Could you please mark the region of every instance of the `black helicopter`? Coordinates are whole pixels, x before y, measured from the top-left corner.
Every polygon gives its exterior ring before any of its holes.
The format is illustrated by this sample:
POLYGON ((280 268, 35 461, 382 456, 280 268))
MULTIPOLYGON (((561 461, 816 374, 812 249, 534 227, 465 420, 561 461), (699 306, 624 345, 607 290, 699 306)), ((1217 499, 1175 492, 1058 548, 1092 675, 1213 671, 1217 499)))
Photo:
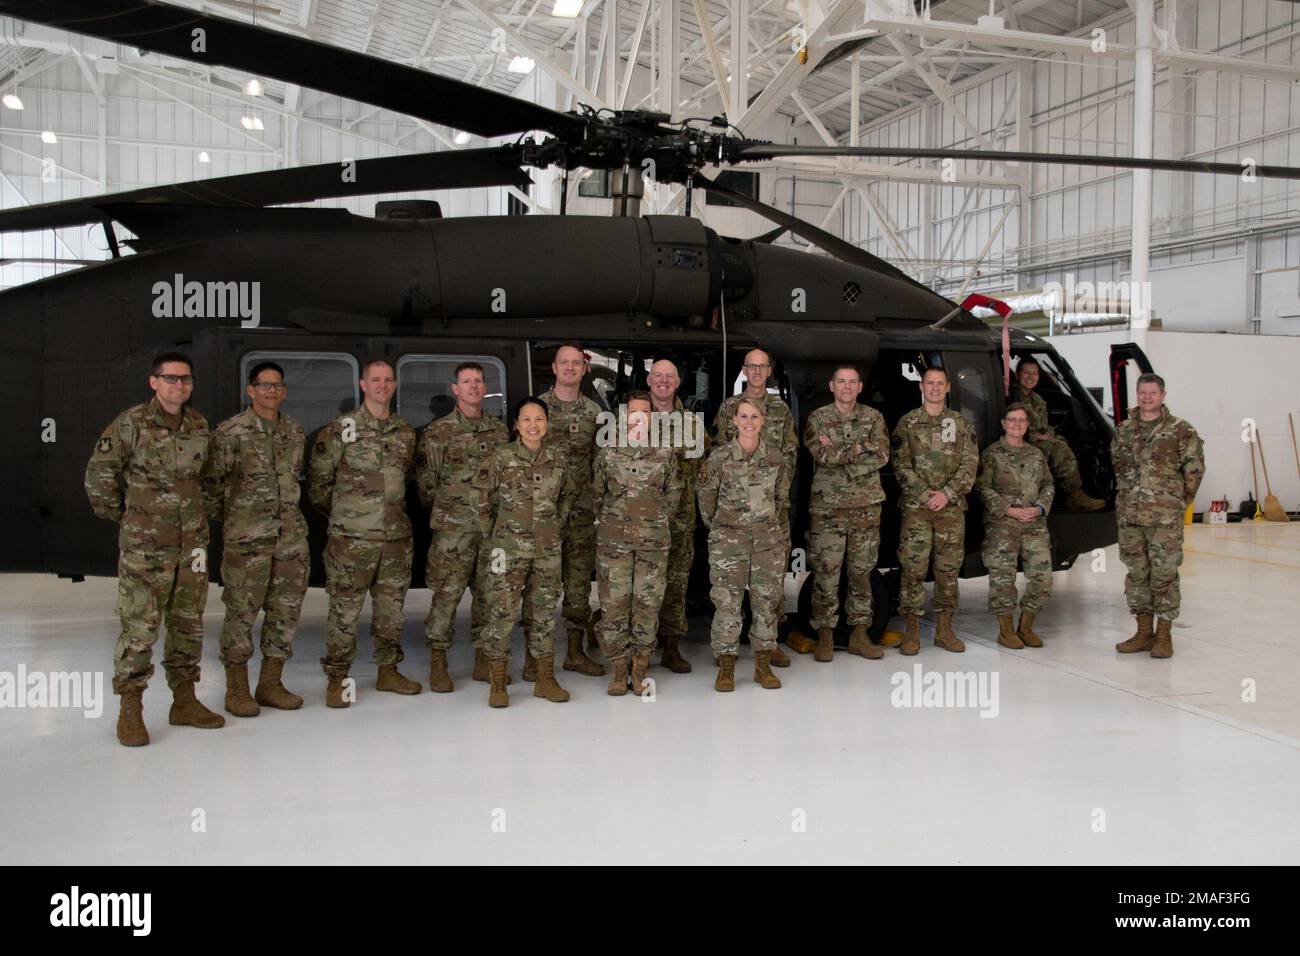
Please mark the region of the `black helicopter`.
MULTIPOLYGON (((682 124, 648 111, 555 111, 472 85, 286 34, 145 0, 0 0, 0 14, 201 63, 250 71, 488 137, 521 136, 513 145, 354 161, 344 176, 339 163, 249 174, 0 211, 0 232, 101 224, 112 258, 0 293, 0 366, 10 387, 6 404, 12 462, 0 478, 0 515, 6 529, 0 571, 49 571, 70 578, 115 573, 115 532, 91 514, 81 482, 95 437, 118 411, 141 401, 152 355, 182 347, 195 359, 194 406, 214 424, 242 408, 246 370, 265 357, 283 364, 290 389, 286 408, 310 433, 358 403, 359 363, 369 356, 387 357, 398 371, 397 411, 418 429, 451 408, 447 384, 455 364, 470 357, 484 364, 494 413, 545 385, 554 346, 579 339, 593 357, 592 395, 608 407, 645 382, 648 359, 671 358, 682 372, 681 399, 708 420, 732 387, 745 350, 761 346, 777 359, 772 380, 800 424, 831 396, 826 385, 837 362, 852 361, 867 375, 864 396, 892 424, 918 401, 918 374, 933 364, 949 369, 954 407, 971 421, 983 446, 998 437, 1007 361, 1028 354, 1038 359, 1054 426, 1074 447, 1088 493, 1113 501, 1114 479, 1108 448, 1114 425, 1049 342, 1012 329, 1006 349, 986 323, 884 261, 816 227, 710 180, 703 169, 795 155, 984 159, 1240 174, 1235 164, 982 151, 777 146, 732 135, 724 117, 682 124), (622 196, 614 217, 530 216, 443 219, 434 201, 380 202, 373 219, 327 208, 272 208, 324 198, 441 189, 530 184, 523 167, 611 170, 622 196), (689 215, 689 196, 699 187, 773 220, 777 231, 750 241, 721 236, 689 215), (640 169, 652 160, 657 181, 688 186, 686 216, 636 216, 640 169), (827 258, 771 244, 785 230, 828 253, 827 258), (115 223, 131 231, 125 256, 115 223)), ((1113 510, 1087 514, 1055 512, 1049 518, 1056 567, 1116 540, 1113 510)), ((896 509, 886 507, 875 595, 880 608, 895 600, 896 509)), ((1111 357, 1115 410, 1123 415, 1127 363, 1151 370, 1137 346, 1117 346, 1111 357)), ((792 507, 795 547, 802 545, 811 463, 804 452, 792 507)), ((963 577, 981 574, 979 506, 970 512, 963 577)), ((323 582, 324 524, 312 515, 313 583, 323 582)), ((417 554, 428 545, 427 519, 412 494, 417 554)), ((1300 178, 1297 168, 1256 167, 1259 177, 1300 178)), ((899 488, 886 468, 886 492, 895 501, 899 488)), ((700 547, 696 575, 706 581, 705 549, 700 547)), ((873 638, 889 618, 878 614, 873 638)))

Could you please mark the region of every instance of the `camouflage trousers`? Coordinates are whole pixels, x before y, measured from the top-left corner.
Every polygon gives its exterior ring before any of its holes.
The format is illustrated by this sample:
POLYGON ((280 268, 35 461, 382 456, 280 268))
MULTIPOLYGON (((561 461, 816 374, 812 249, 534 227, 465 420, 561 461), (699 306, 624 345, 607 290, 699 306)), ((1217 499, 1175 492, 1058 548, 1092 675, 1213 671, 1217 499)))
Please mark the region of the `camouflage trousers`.
POLYGON ((654 648, 658 631, 658 620, 665 590, 667 568, 670 552, 666 550, 628 550, 601 544, 598 550, 597 585, 601 612, 597 628, 602 652, 611 660, 628 653, 629 647, 646 650, 654 648))
POLYGON ((658 616, 658 631, 661 636, 682 638, 687 634, 686 598, 694 555, 694 544, 695 530, 693 524, 690 530, 672 531, 670 550, 667 554, 667 565, 664 573, 665 583, 663 599, 658 616))
POLYGON ((560 596, 562 564, 561 556, 552 549, 536 557, 523 557, 503 552, 497 555, 503 566, 498 570, 490 551, 485 549, 479 560, 483 563, 483 588, 486 607, 484 634, 481 645, 487 658, 491 660, 509 659, 511 635, 522 605, 523 627, 528 648, 534 657, 554 656, 555 646, 555 607, 560 596))
POLYGON ((1057 435, 1047 439, 1027 438, 1028 443, 1043 453, 1047 459, 1051 473, 1064 492, 1070 493, 1083 488, 1077 459, 1066 441, 1057 435))
POLYGON ((591 621, 590 592, 596 557, 596 532, 593 513, 578 507, 576 503, 562 530, 561 555, 561 584, 563 591, 562 616, 566 624, 584 627, 591 621))
POLYGON ((259 612, 265 611, 260 637, 263 658, 287 660, 292 656, 293 642, 308 584, 310 556, 307 538, 289 539, 278 537, 239 543, 225 543, 222 570, 224 585, 222 597, 226 610, 219 641, 221 661, 225 664, 245 664, 253 654, 252 632, 259 612))
POLYGON ((933 609, 937 612, 955 612, 958 607, 958 574, 964 559, 965 513, 950 505, 937 513, 924 506, 903 511, 900 532, 899 557, 901 569, 900 613, 906 616, 923 614, 924 609, 924 581, 932 557, 934 582, 933 609))
POLYGON ((207 570, 195 571, 192 556, 175 548, 150 551, 122 550, 119 558, 117 610, 122 627, 114 651, 113 691, 119 695, 128 690, 143 690, 154 673, 152 649, 164 620, 166 625, 163 663, 169 688, 199 680, 203 633, 203 616, 208 594, 207 570))
POLYGON ((877 504, 861 508, 810 512, 809 563, 813 572, 811 624, 814 629, 834 628, 838 621, 840 576, 847 555, 848 590, 845 605, 845 618, 850 627, 871 624, 873 613, 870 575, 877 562, 880 539, 881 506, 877 504))
POLYGON ((1016 575, 1018 557, 1022 563, 1026 579, 1026 589, 1019 606, 1023 610, 1038 612, 1043 609, 1051 592, 1052 574, 1050 537, 1044 518, 1030 523, 986 522, 981 554, 989 577, 989 610, 996 615, 1013 613, 1017 605, 1016 575))
POLYGON ((431 604, 424 626, 426 642, 431 649, 448 650, 453 642, 456 613, 466 587, 471 588, 471 645, 476 648, 481 646, 486 619, 486 604, 480 572, 479 554, 482 537, 480 530, 434 529, 426 564, 426 582, 432 593, 431 604))
POLYGON ((749 632, 750 643, 755 651, 770 651, 776 647, 781 609, 784 603, 784 576, 786 571, 788 551, 785 545, 760 551, 750 551, 710 537, 710 597, 715 607, 710 636, 714 656, 737 655, 743 622, 742 611, 745 590, 750 592, 751 622, 749 632))
POLYGON ((1171 621, 1177 618, 1180 609, 1179 568, 1182 562, 1184 529, 1181 524, 1172 526, 1132 525, 1120 523, 1118 527, 1119 556, 1127 568, 1125 592, 1129 609, 1133 614, 1152 613, 1171 621))
POLYGON ((403 605, 411 580, 413 549, 412 540, 384 541, 331 535, 327 543, 324 556, 329 604, 324 657, 320 660, 327 676, 346 677, 356 656, 359 619, 367 591, 372 597, 371 636, 374 648, 374 661, 380 665, 397 665, 404 657, 400 641, 403 622, 403 605))

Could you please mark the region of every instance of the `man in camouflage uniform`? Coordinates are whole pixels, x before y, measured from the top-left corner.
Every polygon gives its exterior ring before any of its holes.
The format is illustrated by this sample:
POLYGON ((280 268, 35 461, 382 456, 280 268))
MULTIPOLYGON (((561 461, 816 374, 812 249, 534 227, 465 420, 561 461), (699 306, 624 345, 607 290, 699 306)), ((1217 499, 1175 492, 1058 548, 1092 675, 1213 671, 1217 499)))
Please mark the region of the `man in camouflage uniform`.
POLYGON ((144 746, 150 741, 142 718, 142 694, 153 672, 151 650, 165 616, 167 629, 163 664, 174 699, 169 715, 170 724, 212 728, 224 726, 224 718, 202 706, 193 692, 199 676, 208 581, 206 566, 208 527, 199 479, 208 454, 209 430, 203 415, 186 406, 193 389, 192 361, 182 353, 168 352, 155 358, 149 379, 155 398, 122 413, 102 432, 85 472, 84 487, 95 515, 120 525, 117 612, 122 626, 114 651, 113 691, 121 696, 117 735, 123 746, 144 746))
MULTIPOLYGON (((766 445, 777 450, 786 460, 791 482, 796 474, 799 443, 791 410, 779 396, 769 394, 766 387, 774 365, 770 355, 761 349, 753 349, 745 355, 742 368, 746 384, 743 393, 726 398, 715 416, 714 439, 720 445, 732 440, 738 434, 734 422, 740 400, 747 397, 763 412, 765 422, 763 438, 766 445)), ((771 660, 773 666, 788 667, 791 661, 778 644, 773 649, 771 660)), ((783 617, 785 596, 783 588, 778 595, 776 612, 778 621, 783 617)), ((789 537, 788 500, 781 515, 789 537)))
POLYGON ((870 576, 877 562, 880 534, 881 503, 885 498, 878 472, 889 460, 889 437, 886 423, 878 411, 857 401, 863 386, 859 370, 850 364, 836 367, 829 385, 834 401, 810 413, 804 429, 804 442, 816 465, 810 493, 809 560, 813 571, 812 624, 817 633, 815 660, 826 663, 833 659, 833 631, 839 616, 839 582, 846 555, 848 564, 848 588, 845 611, 851 630, 848 652, 870 659, 881 659, 884 652, 867 637, 873 614, 870 576))
POLYGON ((627 694, 630 652, 632 690, 639 695, 644 691, 646 671, 658 632, 658 618, 663 599, 671 540, 670 523, 678 508, 682 485, 676 449, 666 446, 652 447, 650 426, 651 400, 649 392, 631 392, 626 401, 627 428, 621 440, 597 449, 591 490, 598 514, 598 590, 601 612, 598 628, 602 651, 611 664, 612 674, 608 690, 611 697, 627 694))
POLYGON ((572 477, 560 445, 543 441, 549 425, 546 404, 531 396, 516 405, 515 424, 519 439, 497 449, 484 463, 473 483, 480 493, 484 592, 487 607, 483 646, 489 669, 489 707, 508 707, 507 676, 511 632, 522 605, 525 640, 534 662, 534 696, 554 702, 566 702, 571 696, 554 678, 555 604, 560 595, 563 564, 559 548, 575 497, 572 477))
POLYGON ((226 612, 219 645, 227 682, 225 710, 239 717, 257 716, 261 705, 286 710, 301 708, 302 698, 285 690, 282 683, 283 666, 292 655, 294 637, 308 583, 310 564, 306 522, 299 507, 305 439, 301 426, 279 410, 287 394, 282 367, 272 362, 262 362, 251 369, 246 390, 251 407, 221 423, 214 432, 204 478, 204 494, 210 519, 222 523, 224 544, 222 571, 226 612), (252 632, 258 613, 265 610, 260 640, 263 659, 255 697, 248 690, 248 662, 253 653, 252 632))
POLYGON ((901 571, 900 609, 906 620, 905 636, 899 651, 908 656, 920 652, 919 619, 924 607, 924 580, 933 555, 934 605, 936 616, 935 646, 960 653, 966 648, 952 629, 952 618, 958 606, 958 574, 964 558, 965 497, 974 483, 978 462, 978 449, 971 424, 945 404, 950 387, 946 370, 937 367, 925 369, 921 379, 922 406, 903 415, 893 435, 893 464, 902 492, 899 503, 902 512, 899 552, 901 571))
POLYGON ((436 693, 452 693, 453 683, 447 670, 447 652, 452 644, 456 612, 467 584, 472 591, 471 638, 475 653, 474 679, 487 681, 487 668, 481 645, 486 615, 478 557, 481 541, 479 492, 472 486, 474 478, 490 454, 509 440, 506 427, 498 418, 483 413, 482 403, 487 390, 482 365, 467 361, 456 368, 451 389, 458 403, 451 413, 429 424, 422 434, 417 455, 416 474, 421 499, 430 509, 430 526, 433 532, 426 565, 426 581, 432 593, 430 610, 425 622, 425 637, 430 650, 430 689, 436 693))
POLYGON ((1137 378, 1137 405, 1117 430, 1112 443, 1112 456, 1116 478, 1119 553, 1128 570, 1125 585, 1128 606, 1138 621, 1135 636, 1115 646, 1120 653, 1149 651, 1153 658, 1173 657, 1171 626, 1180 609, 1179 568, 1182 558, 1184 510, 1194 499, 1205 472, 1203 441, 1189 423, 1172 415, 1165 404, 1165 380, 1150 372, 1137 378), (1157 614, 1158 624, 1153 632, 1153 617, 1157 614))
POLYGON ((742 626, 742 601, 748 588, 752 615, 749 635, 755 656, 754 681, 767 689, 781 688, 781 682, 770 670, 772 652, 776 645, 779 608, 789 547, 789 527, 783 516, 789 499, 791 474, 787 456, 764 440, 764 416, 755 401, 745 398, 736 403, 735 438, 714 448, 700 473, 697 494, 702 519, 709 530, 710 595, 716 608, 711 628, 711 646, 720 663, 714 689, 723 692, 734 691, 734 669, 742 626))
POLYGON ((1040 367, 1037 361, 1029 356, 1020 360, 1017 367, 1017 401, 1023 405, 1029 418, 1027 441, 1045 455, 1049 463, 1050 471, 1067 495, 1066 506, 1073 511, 1096 511, 1105 507, 1105 502, 1087 495, 1083 490, 1077 459, 1065 440, 1055 434, 1050 425, 1046 402, 1035 390, 1040 378, 1040 367))
POLYGON ((1030 423, 1026 408, 1018 402, 1006 407, 1002 421, 1005 436, 982 451, 976 487, 984 508, 984 533, 982 556, 989 578, 989 607, 999 620, 999 644, 1012 649, 1043 646, 1031 625, 1049 597, 1052 583, 1051 544, 1046 522, 1056 488, 1044 453, 1024 440, 1030 423), (1013 623, 1017 599, 1015 583, 1018 557, 1023 563, 1027 583, 1018 627, 1013 623))
POLYGON ((699 471, 709 447, 709 438, 702 426, 702 416, 686 411, 677 395, 680 379, 676 366, 669 360, 658 360, 651 367, 649 381, 653 412, 663 415, 673 414, 680 416, 682 432, 676 451, 682 482, 682 490, 678 507, 670 519, 671 540, 665 577, 664 597, 659 612, 657 641, 663 649, 661 663, 673 673, 689 673, 693 668, 680 652, 680 642, 687 633, 686 598, 695 551, 696 509, 696 484, 699 471))
POLYGON ((325 655, 321 662, 328 679, 326 695, 327 707, 349 707, 352 695, 345 695, 345 683, 356 654, 358 622, 367 590, 372 598, 371 634, 378 671, 377 690, 411 695, 420 693, 421 685, 401 675, 396 667, 404 657, 400 641, 403 622, 403 603, 410 584, 413 555, 412 528, 405 506, 406 482, 414 460, 415 433, 408 423, 389 409, 396 384, 394 369, 386 360, 372 360, 363 367, 360 383, 364 398, 362 406, 335 419, 317 437, 310 463, 308 497, 314 507, 329 516, 328 540, 324 556, 329 602, 325 655))
MULTIPOLYGON (((591 583, 596 553, 595 511, 591 496, 591 475, 600 406, 580 392, 581 383, 588 370, 587 357, 579 343, 566 343, 557 350, 552 366, 556 383, 540 397, 550 412, 545 441, 555 446, 567 466, 574 489, 574 499, 563 529, 561 552, 563 597, 562 614, 565 624, 567 648, 563 669, 591 676, 602 676, 606 669, 584 652, 584 636, 596 644, 590 601, 591 583)), ((526 645, 532 645, 525 627, 526 645)))

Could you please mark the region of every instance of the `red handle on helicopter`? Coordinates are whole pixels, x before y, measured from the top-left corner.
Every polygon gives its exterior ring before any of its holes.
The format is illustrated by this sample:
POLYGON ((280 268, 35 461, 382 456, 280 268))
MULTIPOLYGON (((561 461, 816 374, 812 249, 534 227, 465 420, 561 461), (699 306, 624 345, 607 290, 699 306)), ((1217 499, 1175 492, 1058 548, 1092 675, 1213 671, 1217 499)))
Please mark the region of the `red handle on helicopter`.
POLYGON ((999 314, 1002 318, 1002 348, 1004 383, 1004 396, 1010 396, 1010 350, 1009 317, 1013 310, 1011 306, 1005 302, 977 293, 971 293, 962 303, 962 309, 969 312, 973 308, 980 306, 991 309, 999 314))

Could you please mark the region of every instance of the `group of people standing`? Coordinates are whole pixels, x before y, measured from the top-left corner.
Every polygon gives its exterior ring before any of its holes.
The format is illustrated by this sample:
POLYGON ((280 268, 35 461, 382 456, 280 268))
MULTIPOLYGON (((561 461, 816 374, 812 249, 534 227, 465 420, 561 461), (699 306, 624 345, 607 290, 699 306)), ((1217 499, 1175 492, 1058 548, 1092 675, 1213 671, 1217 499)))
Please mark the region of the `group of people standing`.
MULTIPOLYGON (((555 352, 551 390, 519 401, 513 411, 514 438, 483 408, 486 386, 482 366, 465 361, 454 372, 455 409, 417 434, 391 407, 397 375, 387 360, 371 360, 360 372, 364 402, 320 431, 307 464, 307 499, 330 519, 324 557, 329 603, 324 658, 327 706, 344 709, 357 699, 351 673, 363 601, 370 593, 378 691, 418 695, 423 686, 401 673, 403 608, 414 558, 405 488, 413 475, 433 532, 425 572, 433 600, 424 624, 431 692, 454 691, 447 660, 458 606, 467 586, 472 594, 473 679, 489 683, 488 705, 508 706, 510 636, 521 613, 526 648, 522 676, 547 701, 570 699, 555 677, 555 606, 560 601, 566 641, 563 670, 604 677, 607 668, 587 653, 598 647, 609 668, 608 694, 643 693, 653 651, 677 674, 692 670, 680 649, 697 514, 708 529, 715 690, 732 692, 747 592, 755 682, 773 690, 782 684, 772 670, 791 663, 777 642, 790 550, 790 495, 800 444, 789 407, 767 390, 772 357, 757 348, 744 357, 745 390, 722 403, 711 439, 678 399, 679 372, 670 360, 652 364, 647 389, 625 396, 626 424, 615 441, 598 442, 600 407, 580 392, 589 365, 581 345, 569 342, 555 352), (677 441, 663 444, 649 435, 655 414, 678 414, 677 441), (601 610, 589 606, 593 570, 601 610)), ((155 398, 120 415, 101 435, 86 471, 85 487, 96 514, 119 524, 119 636, 114 657, 114 689, 121 697, 117 736, 128 747, 149 743, 141 707, 160 624, 167 623, 163 665, 173 694, 171 724, 213 728, 225 721, 196 698, 207 582, 208 521, 222 524, 225 618, 219 639, 228 713, 249 718, 265 707, 296 710, 304 701, 282 684, 311 564, 299 490, 305 451, 304 431, 281 408, 288 391, 281 367, 262 361, 248 373, 248 408, 212 429, 192 407, 193 371, 189 357, 172 351, 156 357, 149 380, 155 398), (255 690, 248 685, 255 619, 262 612, 262 665, 255 690)), ((881 413, 860 401, 862 373, 849 363, 833 370, 831 403, 809 414, 802 440, 813 460, 809 541, 817 662, 832 661, 841 571, 847 566, 848 652, 874 660, 885 652, 867 636, 873 613, 870 580, 879 550, 883 466, 891 462, 901 488, 902 654, 919 653, 925 575, 934 563, 935 645, 957 653, 965 647, 953 631, 968 493, 976 486, 986 513, 984 556, 1001 645, 1012 648, 1042 645, 1032 626, 1051 589, 1051 560, 1046 520, 1058 481, 1079 509, 1105 506, 1083 494, 1073 454, 1047 427, 1045 404, 1033 392, 1038 366, 1028 358, 1019 367, 1020 400, 1006 407, 1002 438, 979 455, 971 425, 947 406, 948 375, 937 366, 921 374, 922 405, 902 417, 891 439, 881 413), (1015 627, 1017 558, 1029 579, 1015 627)), ((1163 406, 1164 383, 1150 374, 1139 379, 1137 412, 1114 438, 1121 554, 1129 568, 1126 590, 1140 630, 1118 650, 1172 654, 1168 623, 1176 615, 1181 533, 1164 512, 1191 500, 1204 469, 1199 437, 1163 406)))

